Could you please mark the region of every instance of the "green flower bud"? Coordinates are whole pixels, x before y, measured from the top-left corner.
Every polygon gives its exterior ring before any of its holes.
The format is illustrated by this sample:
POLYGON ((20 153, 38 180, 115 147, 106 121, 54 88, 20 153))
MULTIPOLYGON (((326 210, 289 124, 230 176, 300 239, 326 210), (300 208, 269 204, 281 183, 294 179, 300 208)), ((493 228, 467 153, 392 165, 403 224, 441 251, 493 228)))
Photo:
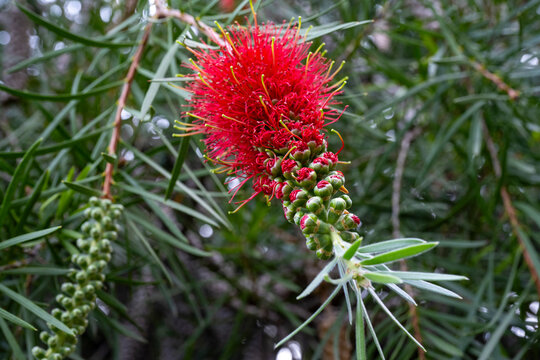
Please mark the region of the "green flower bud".
POLYGON ((329 173, 329 175, 324 179, 327 181, 331 183, 334 189, 339 189, 344 185, 345 181, 344 174, 340 171, 333 171, 329 173))
POLYGON ((60 320, 61 314, 62 316, 62 311, 60 309, 56 308, 55 308, 51 311, 51 315, 57 319, 60 320))
POLYGON ((334 192, 334 188, 333 187, 328 181, 324 180, 322 180, 317 183, 313 191, 314 191, 315 195, 320 197, 321 198, 325 201, 330 199, 334 192))
POLYGON ((101 204, 99 205, 101 209, 106 210, 107 210, 111 207, 112 203, 111 200, 107 199, 101 199, 101 204))
POLYGON ((51 336, 47 341, 47 345, 52 348, 54 348, 56 347, 58 343, 58 339, 57 336, 51 336))
POLYGON ((82 270, 78 272, 76 276, 76 281, 80 284, 85 283, 87 279, 87 275, 85 271, 83 270, 82 270))
POLYGON ((98 208, 93 208, 91 212, 90 213, 91 218, 92 218, 96 220, 101 220, 104 215, 104 213, 102 209, 98 208))
POLYGON ((301 150, 297 149, 292 151, 291 153, 291 157, 295 160, 301 163, 308 161, 311 155, 311 151, 308 146, 305 149, 301 150))
POLYGON ((316 171, 318 175, 324 175, 328 173, 330 168, 330 163, 327 158, 326 160, 324 157, 320 157, 316 158, 310 163, 309 167, 316 171))
POLYGON ((305 213, 301 210, 303 209, 297 209, 293 219, 295 224, 298 225, 300 225, 300 222, 305 213))
POLYGON ((99 206, 100 202, 100 199, 98 197, 92 196, 89 200, 89 204, 94 207, 99 206))
POLYGON ((304 234, 314 234, 318 232, 318 229, 321 222, 320 221, 317 217, 316 215, 310 213, 305 215, 301 218, 299 226, 300 226, 300 228, 304 234))
POLYGON ((76 243, 78 248, 82 250, 83 251, 87 251, 88 248, 90 244, 89 243, 89 242, 84 239, 80 238, 79 240, 78 238, 76 243))
POLYGON ((62 284, 61 289, 63 292, 71 296, 72 296, 76 289, 75 288, 74 284, 69 282, 65 282, 67 283, 62 284))
POLYGON ((331 250, 327 250, 323 248, 321 248, 316 251, 316 255, 319 259, 323 260, 327 260, 331 258, 332 258, 333 253, 331 250))
POLYGON ((342 195, 341 197, 344 201, 345 199, 346 205, 346 209, 347 209, 351 208, 352 204, 352 202, 351 198, 347 195, 342 195))
POLYGON ((47 332, 46 331, 42 331, 39 336, 40 338, 43 342, 47 342, 51 335, 47 332))
POLYGON ((32 348, 32 352, 33 356, 37 358, 38 359, 45 359, 46 357, 46 351, 40 347, 38 346, 36 346, 32 348))
POLYGON ((307 201, 306 206, 308 210, 316 215, 320 214, 324 209, 324 206, 322 198, 317 196, 314 196, 307 201))
POLYGON ((351 230, 355 229, 360 226, 361 222, 359 218, 355 215, 347 212, 343 214, 341 218, 337 221, 335 225, 337 229, 341 231, 344 230, 351 230))
POLYGON ((314 170, 310 168, 304 167, 299 170, 296 179, 297 182, 300 187, 307 190, 310 190, 315 186, 317 178, 317 174, 314 170))
POLYGON ((61 317, 61 321, 64 323, 69 323, 69 322, 72 318, 71 319, 71 315, 70 313, 66 311, 67 312, 63 312, 61 317))
POLYGON ((354 242, 358 239, 360 238, 359 234, 355 232, 346 231, 342 231, 341 233, 340 231, 340 235, 343 240, 349 243, 353 243, 354 242))

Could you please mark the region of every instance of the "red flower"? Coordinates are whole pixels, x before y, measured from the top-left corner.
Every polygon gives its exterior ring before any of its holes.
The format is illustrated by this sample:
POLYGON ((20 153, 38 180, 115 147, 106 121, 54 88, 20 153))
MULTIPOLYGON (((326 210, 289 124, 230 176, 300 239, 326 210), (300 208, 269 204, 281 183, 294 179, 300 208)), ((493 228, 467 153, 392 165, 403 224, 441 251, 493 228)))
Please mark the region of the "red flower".
MULTIPOLYGON (((253 179, 254 191, 269 194, 267 178, 272 179, 266 160, 277 155, 283 156, 295 145, 320 146, 323 142, 323 127, 336 121, 339 116, 336 110, 328 109, 334 103, 333 98, 342 88, 329 84, 335 74, 331 74, 331 64, 318 51, 308 52, 310 44, 300 37, 299 28, 268 23, 262 26, 255 25, 230 27, 222 35, 228 42, 217 49, 190 50, 197 58, 189 66, 195 73, 186 89, 192 93, 189 103, 193 110, 185 115, 195 117, 193 124, 183 124, 187 135, 201 133, 206 135, 205 141, 209 158, 223 167, 221 169, 244 179, 253 179)), ((285 159, 281 167, 292 165, 285 159)))

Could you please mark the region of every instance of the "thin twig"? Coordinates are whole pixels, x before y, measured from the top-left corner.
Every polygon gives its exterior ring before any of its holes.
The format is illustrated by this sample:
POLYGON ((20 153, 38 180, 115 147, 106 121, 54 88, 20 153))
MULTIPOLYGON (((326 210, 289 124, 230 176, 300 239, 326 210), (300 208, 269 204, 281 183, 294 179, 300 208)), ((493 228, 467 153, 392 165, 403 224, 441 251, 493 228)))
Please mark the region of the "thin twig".
MULTIPOLYGON (((395 239, 401 236, 399 215, 400 211, 400 196, 405 163, 412 140, 420 134, 422 129, 418 127, 407 132, 404 136, 401 142, 397 161, 395 174, 393 182, 392 203, 392 215, 391 217, 393 229, 393 235, 395 239)), ((420 330, 419 319, 416 307, 413 303, 408 303, 409 310, 409 314, 411 318, 415 338, 420 344, 422 341, 422 336, 420 330)), ((408 267, 406 262, 403 258, 400 262, 400 271, 408 271, 408 267)), ((421 360, 426 360, 425 352, 418 346, 418 358, 421 360)), ((405 286, 405 290, 411 297, 414 295, 414 291, 410 285, 406 284, 405 286)))
POLYGON ((175 9, 170 9, 165 6, 161 1, 156 1, 156 18, 165 18, 170 17, 179 19, 179 20, 196 28, 211 39, 215 43, 221 46, 227 46, 227 44, 212 27, 208 26, 191 15, 180 11, 175 9))
MULTIPOLYGON (((111 139, 108 148, 108 155, 116 155, 117 146, 120 139, 121 117, 122 110, 124 109, 137 68, 141 59, 144 48, 148 40, 152 26, 154 22, 150 21, 146 26, 144 34, 131 63, 122 91, 121 95, 118 101, 114 122, 114 127, 111 139)), ((163 4, 161 0, 155 2, 156 8, 156 13, 153 19, 173 17, 196 28, 207 36, 218 45, 223 46, 228 46, 214 30, 214 29, 199 21, 191 15, 174 9, 169 9, 163 4)), ((113 180, 114 167, 112 163, 107 163, 105 171, 103 187, 103 198, 111 198, 111 187, 113 180)))
MULTIPOLYGON (((520 225, 516 215, 516 211, 512 203, 511 198, 505 185, 502 185, 500 191, 505 211, 510 221, 513 232, 518 240, 520 246, 523 252, 524 259, 528 267, 536 287, 538 294, 540 298, 540 278, 539 278, 530 255, 525 246, 525 243, 519 231, 520 225)), ((498 180, 500 180, 502 173, 502 168, 497 155, 497 150, 484 118, 481 118, 482 123, 483 133, 485 138, 488 151, 490 155, 494 172, 498 180)))
POLYGON ((507 84, 497 75, 487 70, 485 66, 473 60, 472 65, 482 76, 494 83, 500 90, 506 92, 508 96, 512 101, 519 97, 520 92, 512 88, 507 84))
MULTIPOLYGON (((118 142, 120 138, 121 118, 121 113, 125 106, 136 71, 142 56, 143 50, 148 40, 153 22, 149 22, 146 26, 142 39, 133 58, 125 80, 121 95, 118 101, 117 108, 115 116, 113 132, 108 147, 108 154, 115 156, 118 142)), ((111 188, 113 177, 114 166, 112 163, 108 162, 106 166, 103 187, 103 198, 111 198, 111 188)))

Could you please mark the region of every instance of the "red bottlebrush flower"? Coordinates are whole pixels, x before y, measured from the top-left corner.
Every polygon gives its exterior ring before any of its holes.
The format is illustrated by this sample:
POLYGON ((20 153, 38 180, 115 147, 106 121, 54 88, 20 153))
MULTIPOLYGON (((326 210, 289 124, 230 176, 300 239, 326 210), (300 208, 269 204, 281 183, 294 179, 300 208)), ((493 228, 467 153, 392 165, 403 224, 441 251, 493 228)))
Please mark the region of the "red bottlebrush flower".
MULTIPOLYGON (((221 167, 221 169, 244 179, 256 179, 275 176, 265 164, 266 159, 285 154, 292 149, 293 143, 320 146, 324 140, 323 127, 335 121, 339 114, 328 107, 336 103, 332 98, 340 92, 341 86, 329 85, 336 73, 331 74, 331 64, 317 51, 307 52, 311 44, 300 38, 299 28, 268 23, 264 25, 233 26, 222 32, 226 41, 216 49, 190 50, 196 57, 189 67, 195 72, 186 89, 192 93, 189 103, 193 110, 185 115, 195 117, 193 124, 183 124, 187 135, 204 133, 208 157, 221 167)), ((254 183, 255 193, 265 192, 264 187, 254 183)), ((282 169, 290 164, 286 158, 281 165, 282 169)))

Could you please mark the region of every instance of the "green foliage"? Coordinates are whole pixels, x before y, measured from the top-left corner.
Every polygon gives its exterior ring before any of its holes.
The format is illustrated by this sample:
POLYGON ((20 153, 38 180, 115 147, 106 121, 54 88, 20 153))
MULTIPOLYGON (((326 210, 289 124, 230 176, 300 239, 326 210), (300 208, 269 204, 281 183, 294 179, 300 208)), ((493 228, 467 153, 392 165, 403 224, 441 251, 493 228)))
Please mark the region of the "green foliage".
MULTIPOLYGON (((345 64, 340 74, 349 78, 341 102, 349 107, 335 125, 347 143, 339 158, 352 161, 339 169, 345 173, 354 211, 364 222, 357 254, 377 254, 358 258, 374 270, 364 276, 379 286, 356 294, 355 331, 346 332, 349 294, 344 283, 332 284, 339 275, 339 263, 317 261, 301 242, 302 236, 287 223, 279 206, 268 207, 258 199, 229 217, 224 176, 215 174, 201 156, 202 146, 197 138, 172 139, 172 123, 181 117, 187 94, 178 75, 191 54, 176 42, 202 47, 201 33, 174 18, 155 20, 122 115, 121 142, 116 156, 107 155, 116 105, 126 75, 149 18, 148 2, 85 1, 77 16, 68 12, 68 1, 29 2, 9 8, 29 20, 22 32, 32 34, 32 46, 20 44, 30 55, 13 63, 13 43, 0 46, 1 83, 0 146, 0 321, 0 358, 27 359, 48 322, 68 333, 70 329, 48 313, 67 276, 71 257, 80 253, 76 245, 90 196, 100 194, 106 163, 114 166, 113 201, 125 207, 103 291, 96 291, 98 307, 88 314, 88 330, 80 339, 74 358, 115 359, 155 358, 238 358, 275 359, 277 351, 292 352, 299 346, 305 359, 355 355, 360 359, 375 359, 381 351, 389 359, 418 359, 417 345, 395 326, 394 320, 415 335, 408 304, 414 304, 404 285, 414 285, 418 324, 427 359, 539 359, 538 297, 532 277, 540 272, 540 181, 539 68, 540 24, 537 20, 540 1, 296 1, 266 0, 258 3, 258 21, 269 19, 279 22, 301 15, 315 49, 324 41, 328 57, 345 64), (507 192, 518 224, 511 224, 502 193, 507 192), (296 328, 302 329, 275 351, 274 344, 296 328), (417 257, 407 258, 408 273, 399 259, 421 253, 438 243, 437 247, 417 257), (463 274, 469 281, 445 282, 460 279, 447 274, 463 274), (12 82, 12 73, 23 77, 24 83, 12 82), (347 342, 359 345, 354 354, 347 342)), ((220 9, 220 1, 171 1, 169 7, 190 13, 206 24, 240 22, 251 14, 244 0, 229 14, 220 9)), ((330 149, 340 149, 340 139, 329 133, 330 149)), ((6 22, 0 21, 0 31, 15 31, 6 22)))

